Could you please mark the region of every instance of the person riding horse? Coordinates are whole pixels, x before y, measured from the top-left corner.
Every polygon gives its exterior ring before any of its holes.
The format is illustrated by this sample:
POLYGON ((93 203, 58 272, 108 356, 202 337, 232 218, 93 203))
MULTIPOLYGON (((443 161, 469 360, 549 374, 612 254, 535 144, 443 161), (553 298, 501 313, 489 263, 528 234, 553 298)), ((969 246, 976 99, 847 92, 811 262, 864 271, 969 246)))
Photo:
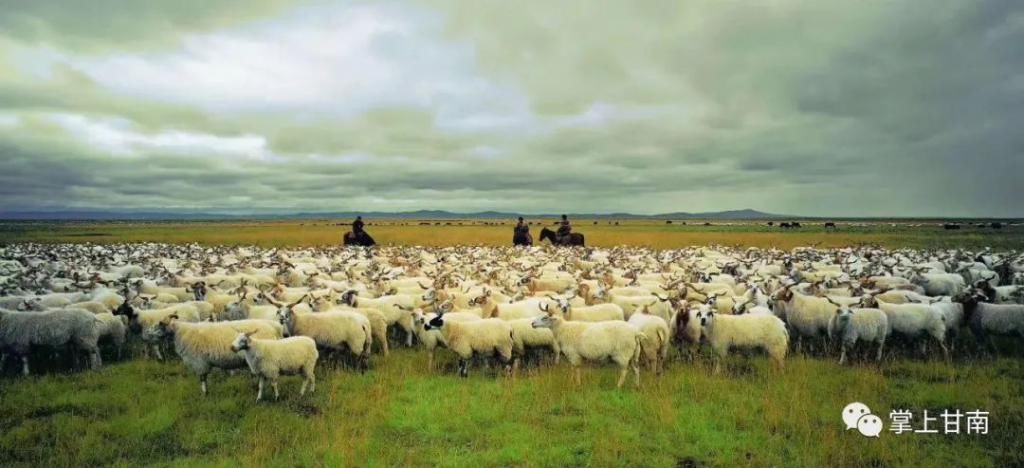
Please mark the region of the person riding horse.
POLYGON ((513 245, 520 246, 527 246, 532 245, 532 237, 529 232, 529 227, 522 217, 518 217, 518 222, 514 228, 513 245))
POLYGON ((352 224, 352 231, 345 234, 343 240, 344 245, 348 245, 371 246, 375 245, 375 241, 364 229, 364 223, 361 216, 358 216, 352 224))
POLYGON ((565 241, 570 234, 572 229, 569 221, 567 215, 563 214, 561 217, 561 221, 559 227, 557 231, 557 236, 560 243, 565 243, 565 241))
POLYGON ((551 230, 546 227, 542 228, 539 237, 539 242, 543 242, 546 239, 550 241, 552 245, 561 246, 585 246, 585 239, 583 235, 579 233, 572 232, 571 226, 566 215, 562 215, 557 231, 551 230))

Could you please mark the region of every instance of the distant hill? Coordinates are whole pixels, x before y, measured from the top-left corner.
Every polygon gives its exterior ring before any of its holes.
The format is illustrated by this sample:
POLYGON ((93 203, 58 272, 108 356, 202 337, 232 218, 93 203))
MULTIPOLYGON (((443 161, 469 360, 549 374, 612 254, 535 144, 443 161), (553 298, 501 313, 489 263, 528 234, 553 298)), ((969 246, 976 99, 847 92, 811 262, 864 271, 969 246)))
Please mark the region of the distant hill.
MULTIPOLYGON (((458 213, 441 210, 425 210, 398 212, 312 212, 253 214, 163 211, 116 211, 92 210, 25 211, 0 211, 0 220, 63 220, 74 221, 97 220, 181 220, 284 219, 348 219, 360 215, 371 219, 508 219, 520 216, 532 218, 555 218, 561 214, 525 214, 506 212, 489 211, 468 213, 458 213)), ((695 213, 679 212, 651 215, 646 215, 627 213, 569 213, 570 218, 583 219, 615 219, 619 220, 642 219, 707 219, 711 220, 770 219, 789 218, 785 216, 766 213, 749 209, 728 211, 695 213)))

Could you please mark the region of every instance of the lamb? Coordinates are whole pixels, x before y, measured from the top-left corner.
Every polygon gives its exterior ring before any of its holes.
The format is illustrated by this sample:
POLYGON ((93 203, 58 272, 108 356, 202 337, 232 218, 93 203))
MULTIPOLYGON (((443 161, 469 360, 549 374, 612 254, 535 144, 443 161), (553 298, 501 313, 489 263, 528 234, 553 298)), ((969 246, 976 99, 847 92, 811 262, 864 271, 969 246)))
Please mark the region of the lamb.
POLYGON ((842 347, 839 362, 840 366, 845 362, 847 353, 858 341, 879 343, 875 360, 881 361, 884 345, 890 331, 888 317, 883 310, 872 308, 860 308, 852 309, 850 305, 843 305, 833 302, 838 307, 835 315, 829 322, 829 332, 830 336, 838 338, 842 347))
POLYGON ((180 321, 176 316, 172 315, 160 321, 155 332, 160 338, 173 336, 176 351, 185 365, 199 377, 201 385, 201 391, 204 396, 208 393, 207 379, 213 368, 228 370, 243 368, 247 364, 244 357, 231 350, 231 346, 238 333, 252 333, 255 337, 267 339, 282 338, 283 330, 280 324, 266 320, 247 320, 194 323, 180 321))
POLYGON ((877 302, 878 308, 884 311, 888 318, 891 332, 902 334, 910 339, 914 339, 923 334, 933 337, 939 344, 947 361, 950 359, 949 351, 945 341, 946 327, 945 316, 940 310, 933 308, 928 304, 911 303, 907 304, 890 304, 880 301, 877 302))
POLYGON ((645 358, 657 375, 661 375, 664 369, 664 365, 667 359, 669 348, 670 329, 668 323, 661 317, 649 314, 648 307, 644 307, 640 312, 633 314, 628 322, 643 333, 646 338, 643 348, 645 358))
POLYGON ((782 369, 789 344, 789 333, 785 324, 781 319, 772 315, 745 315, 737 316, 716 314, 710 306, 704 305, 697 311, 696 318, 701 322, 702 334, 707 340, 715 355, 714 373, 719 374, 721 359, 725 357, 731 348, 758 348, 767 352, 778 368, 782 369))
POLYGON ((55 348, 70 346, 89 354, 91 369, 98 368, 101 364, 97 343, 99 336, 99 323, 96 317, 89 312, 81 309, 62 310, 58 309, 41 312, 26 312, 0 311, 0 350, 5 353, 0 365, 1 369, 9 353, 20 356, 22 363, 22 371, 25 376, 29 374, 28 354, 32 346, 44 346, 55 348))
POLYGON ((561 350, 574 369, 574 379, 577 385, 582 384, 581 365, 583 360, 603 361, 611 358, 621 369, 616 388, 621 388, 630 367, 634 370, 636 388, 640 386, 639 361, 642 355, 642 342, 645 338, 644 334, 628 323, 618 321, 596 322, 570 322, 551 311, 533 321, 532 326, 539 328, 550 328, 554 334, 561 350))
POLYGON ((291 337, 278 340, 271 340, 252 338, 253 333, 240 333, 231 344, 231 351, 242 353, 252 373, 258 377, 259 385, 256 401, 261 401, 265 382, 269 381, 274 390, 275 400, 279 398, 278 379, 280 375, 302 373, 304 379, 300 392, 300 396, 304 395, 308 385, 311 393, 315 392, 315 367, 319 355, 314 339, 302 336, 291 337))
POLYGON ((475 353, 495 354, 505 366, 506 373, 511 375, 512 370, 514 341, 512 329, 508 322, 494 318, 468 321, 462 322, 444 319, 446 314, 441 314, 434 317, 424 325, 425 330, 439 329, 448 348, 459 356, 459 374, 464 378, 468 377, 468 361, 475 353))
POLYGON ((351 353, 359 359, 361 370, 365 371, 368 367, 372 343, 372 333, 369 319, 365 316, 354 312, 344 311, 338 311, 304 314, 296 313, 291 307, 283 307, 278 312, 279 321, 284 326, 286 336, 306 336, 312 338, 319 347, 340 351, 346 346, 351 353))

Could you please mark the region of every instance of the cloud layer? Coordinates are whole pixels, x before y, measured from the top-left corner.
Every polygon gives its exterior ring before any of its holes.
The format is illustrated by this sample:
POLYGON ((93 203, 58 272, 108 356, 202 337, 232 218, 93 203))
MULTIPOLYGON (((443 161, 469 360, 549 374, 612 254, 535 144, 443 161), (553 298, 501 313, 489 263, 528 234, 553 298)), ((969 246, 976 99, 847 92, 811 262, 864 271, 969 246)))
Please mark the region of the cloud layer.
POLYGON ((1024 58, 1024 9, 1015 1, 902 0, 861 2, 776 0, 767 2, 720 1, 588 2, 326 2, 322 1, 150 2, 110 0, 97 2, 17 2, 0 7, 0 200, 7 209, 131 209, 235 212, 435 209, 655 213, 753 208, 765 211, 827 216, 1022 216, 1024 162, 1024 58))

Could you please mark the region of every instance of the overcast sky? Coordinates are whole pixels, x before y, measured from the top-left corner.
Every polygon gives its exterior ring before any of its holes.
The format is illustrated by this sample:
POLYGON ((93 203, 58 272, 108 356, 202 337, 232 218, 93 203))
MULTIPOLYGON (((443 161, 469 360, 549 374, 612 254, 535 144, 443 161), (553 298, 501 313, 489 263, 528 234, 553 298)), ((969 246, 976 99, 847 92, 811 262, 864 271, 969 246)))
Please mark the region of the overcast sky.
POLYGON ((471 211, 660 213, 750 208, 777 213, 831 216, 1022 216, 1024 207, 1024 4, 1019 0, 851 0, 487 1, 362 2, 263 0, 140 0, 42 1, 0 0, 0 206, 7 210, 124 209, 248 212, 441 209, 471 211))

